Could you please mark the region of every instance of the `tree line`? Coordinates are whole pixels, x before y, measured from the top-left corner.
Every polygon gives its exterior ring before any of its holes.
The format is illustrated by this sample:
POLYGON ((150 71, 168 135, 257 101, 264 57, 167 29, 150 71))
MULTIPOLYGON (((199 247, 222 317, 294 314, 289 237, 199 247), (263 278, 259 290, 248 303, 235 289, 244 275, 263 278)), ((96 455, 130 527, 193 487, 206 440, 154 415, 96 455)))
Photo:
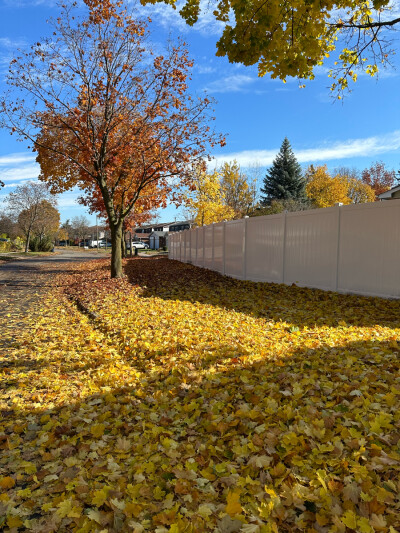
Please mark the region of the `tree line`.
POLYGON ((304 171, 298 162, 287 138, 285 138, 277 155, 271 166, 267 171, 259 191, 255 177, 244 172, 236 161, 226 163, 211 173, 195 168, 194 188, 184 198, 188 213, 198 226, 206 225, 215 222, 246 217, 280 213, 284 211, 295 211, 328 207, 339 204, 363 203, 377 201, 379 195, 393 187, 399 181, 395 171, 387 169, 383 162, 377 161, 361 171, 342 166, 329 173, 327 165, 311 165, 304 171))

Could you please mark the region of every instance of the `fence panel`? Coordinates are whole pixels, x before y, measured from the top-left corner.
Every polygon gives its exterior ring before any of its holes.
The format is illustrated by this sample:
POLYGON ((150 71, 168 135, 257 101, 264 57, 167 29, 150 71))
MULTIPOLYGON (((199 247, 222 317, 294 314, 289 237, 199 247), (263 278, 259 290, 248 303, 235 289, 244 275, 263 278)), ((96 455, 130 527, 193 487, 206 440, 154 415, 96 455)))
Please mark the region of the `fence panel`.
POLYGON ((213 264, 212 268, 218 272, 224 274, 224 223, 222 222, 214 225, 214 251, 213 264))
POLYGON ((213 225, 209 225, 204 227, 204 265, 203 263, 204 268, 213 269, 213 225))
POLYGON ((244 220, 234 220, 226 223, 225 230, 225 274, 235 278, 244 279, 243 265, 244 243, 244 232, 245 224, 244 220))
POLYGON ((338 223, 339 207, 332 207, 321 210, 317 209, 303 212, 287 213, 286 218, 286 230, 284 264, 284 282, 288 284, 295 283, 299 285, 329 290, 336 290, 337 262, 338 238, 338 223))
POLYGON ((246 278, 255 281, 282 282, 284 230, 285 216, 282 214, 248 218, 247 220, 246 243, 246 278))
POLYGON ((184 263, 189 261, 190 253, 190 231, 186 230, 182 232, 182 236, 184 252, 183 259, 184 263))
POLYGON ((204 265, 204 228, 206 227, 200 227, 196 229, 197 237, 197 250, 196 259, 194 264, 197 266, 203 267, 204 265))
POLYGON ((338 290, 345 292, 355 292, 368 295, 400 297, 400 201, 390 200, 377 203, 352 206, 343 206, 341 210, 338 290))
POLYGON ((174 254, 173 249, 174 245, 172 235, 168 235, 168 258, 170 259, 174 259, 174 254))
POLYGON ((198 266, 212 269, 235 278, 293 284, 374 296, 400 297, 400 200, 393 200, 385 202, 345 206, 252 218, 215 224, 211 226, 199 228, 170 236, 169 258, 193 263, 198 266))
POLYGON ((188 261, 192 264, 196 264, 197 246, 197 233, 196 229, 192 229, 194 230, 190 230, 191 235, 190 252, 190 261, 188 261))

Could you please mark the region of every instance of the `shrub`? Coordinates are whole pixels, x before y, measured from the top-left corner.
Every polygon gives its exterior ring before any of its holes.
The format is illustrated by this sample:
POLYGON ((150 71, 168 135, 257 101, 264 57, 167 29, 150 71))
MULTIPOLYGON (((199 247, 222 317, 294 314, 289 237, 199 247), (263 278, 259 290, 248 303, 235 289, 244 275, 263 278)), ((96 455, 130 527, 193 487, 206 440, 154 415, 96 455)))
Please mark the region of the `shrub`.
POLYGON ((29 247, 31 251, 36 252, 48 252, 52 250, 54 245, 52 240, 50 236, 45 236, 41 239, 38 237, 34 237, 30 240, 29 247))

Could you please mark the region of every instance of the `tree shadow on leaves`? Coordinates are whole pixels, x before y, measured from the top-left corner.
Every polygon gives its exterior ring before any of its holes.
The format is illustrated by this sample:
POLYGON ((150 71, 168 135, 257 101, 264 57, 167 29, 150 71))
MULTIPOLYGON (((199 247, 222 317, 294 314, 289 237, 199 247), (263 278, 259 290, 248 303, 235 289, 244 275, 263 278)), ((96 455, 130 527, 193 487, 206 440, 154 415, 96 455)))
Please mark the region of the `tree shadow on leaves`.
POLYGON ((164 258, 135 259, 127 261, 125 271, 131 284, 144 287, 143 297, 156 297, 169 300, 197 302, 233 310, 258 318, 275 321, 282 321, 297 327, 312 327, 324 325, 335 328, 344 321, 344 325, 365 326, 379 325, 393 328, 399 326, 400 300, 391 300, 353 295, 346 295, 327 291, 280 284, 244 281, 224 276, 216 272, 164 258))

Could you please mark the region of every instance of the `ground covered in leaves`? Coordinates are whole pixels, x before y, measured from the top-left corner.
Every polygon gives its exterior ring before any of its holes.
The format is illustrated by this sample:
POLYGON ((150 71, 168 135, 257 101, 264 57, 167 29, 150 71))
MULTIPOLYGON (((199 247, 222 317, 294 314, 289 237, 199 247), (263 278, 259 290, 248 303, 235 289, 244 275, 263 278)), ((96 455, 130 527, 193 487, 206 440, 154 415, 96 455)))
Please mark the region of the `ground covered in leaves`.
POLYGON ((0 528, 5 531, 62 532, 155 532, 290 533, 400 532, 400 419, 399 328, 400 302, 341 295, 294 287, 238 281, 164 258, 133 258, 126 263, 127 279, 110 281, 107 260, 93 261, 58 277, 48 298, 41 304, 40 314, 26 319, 28 327, 11 335, 9 327, 2 331, 0 419, 0 528))

